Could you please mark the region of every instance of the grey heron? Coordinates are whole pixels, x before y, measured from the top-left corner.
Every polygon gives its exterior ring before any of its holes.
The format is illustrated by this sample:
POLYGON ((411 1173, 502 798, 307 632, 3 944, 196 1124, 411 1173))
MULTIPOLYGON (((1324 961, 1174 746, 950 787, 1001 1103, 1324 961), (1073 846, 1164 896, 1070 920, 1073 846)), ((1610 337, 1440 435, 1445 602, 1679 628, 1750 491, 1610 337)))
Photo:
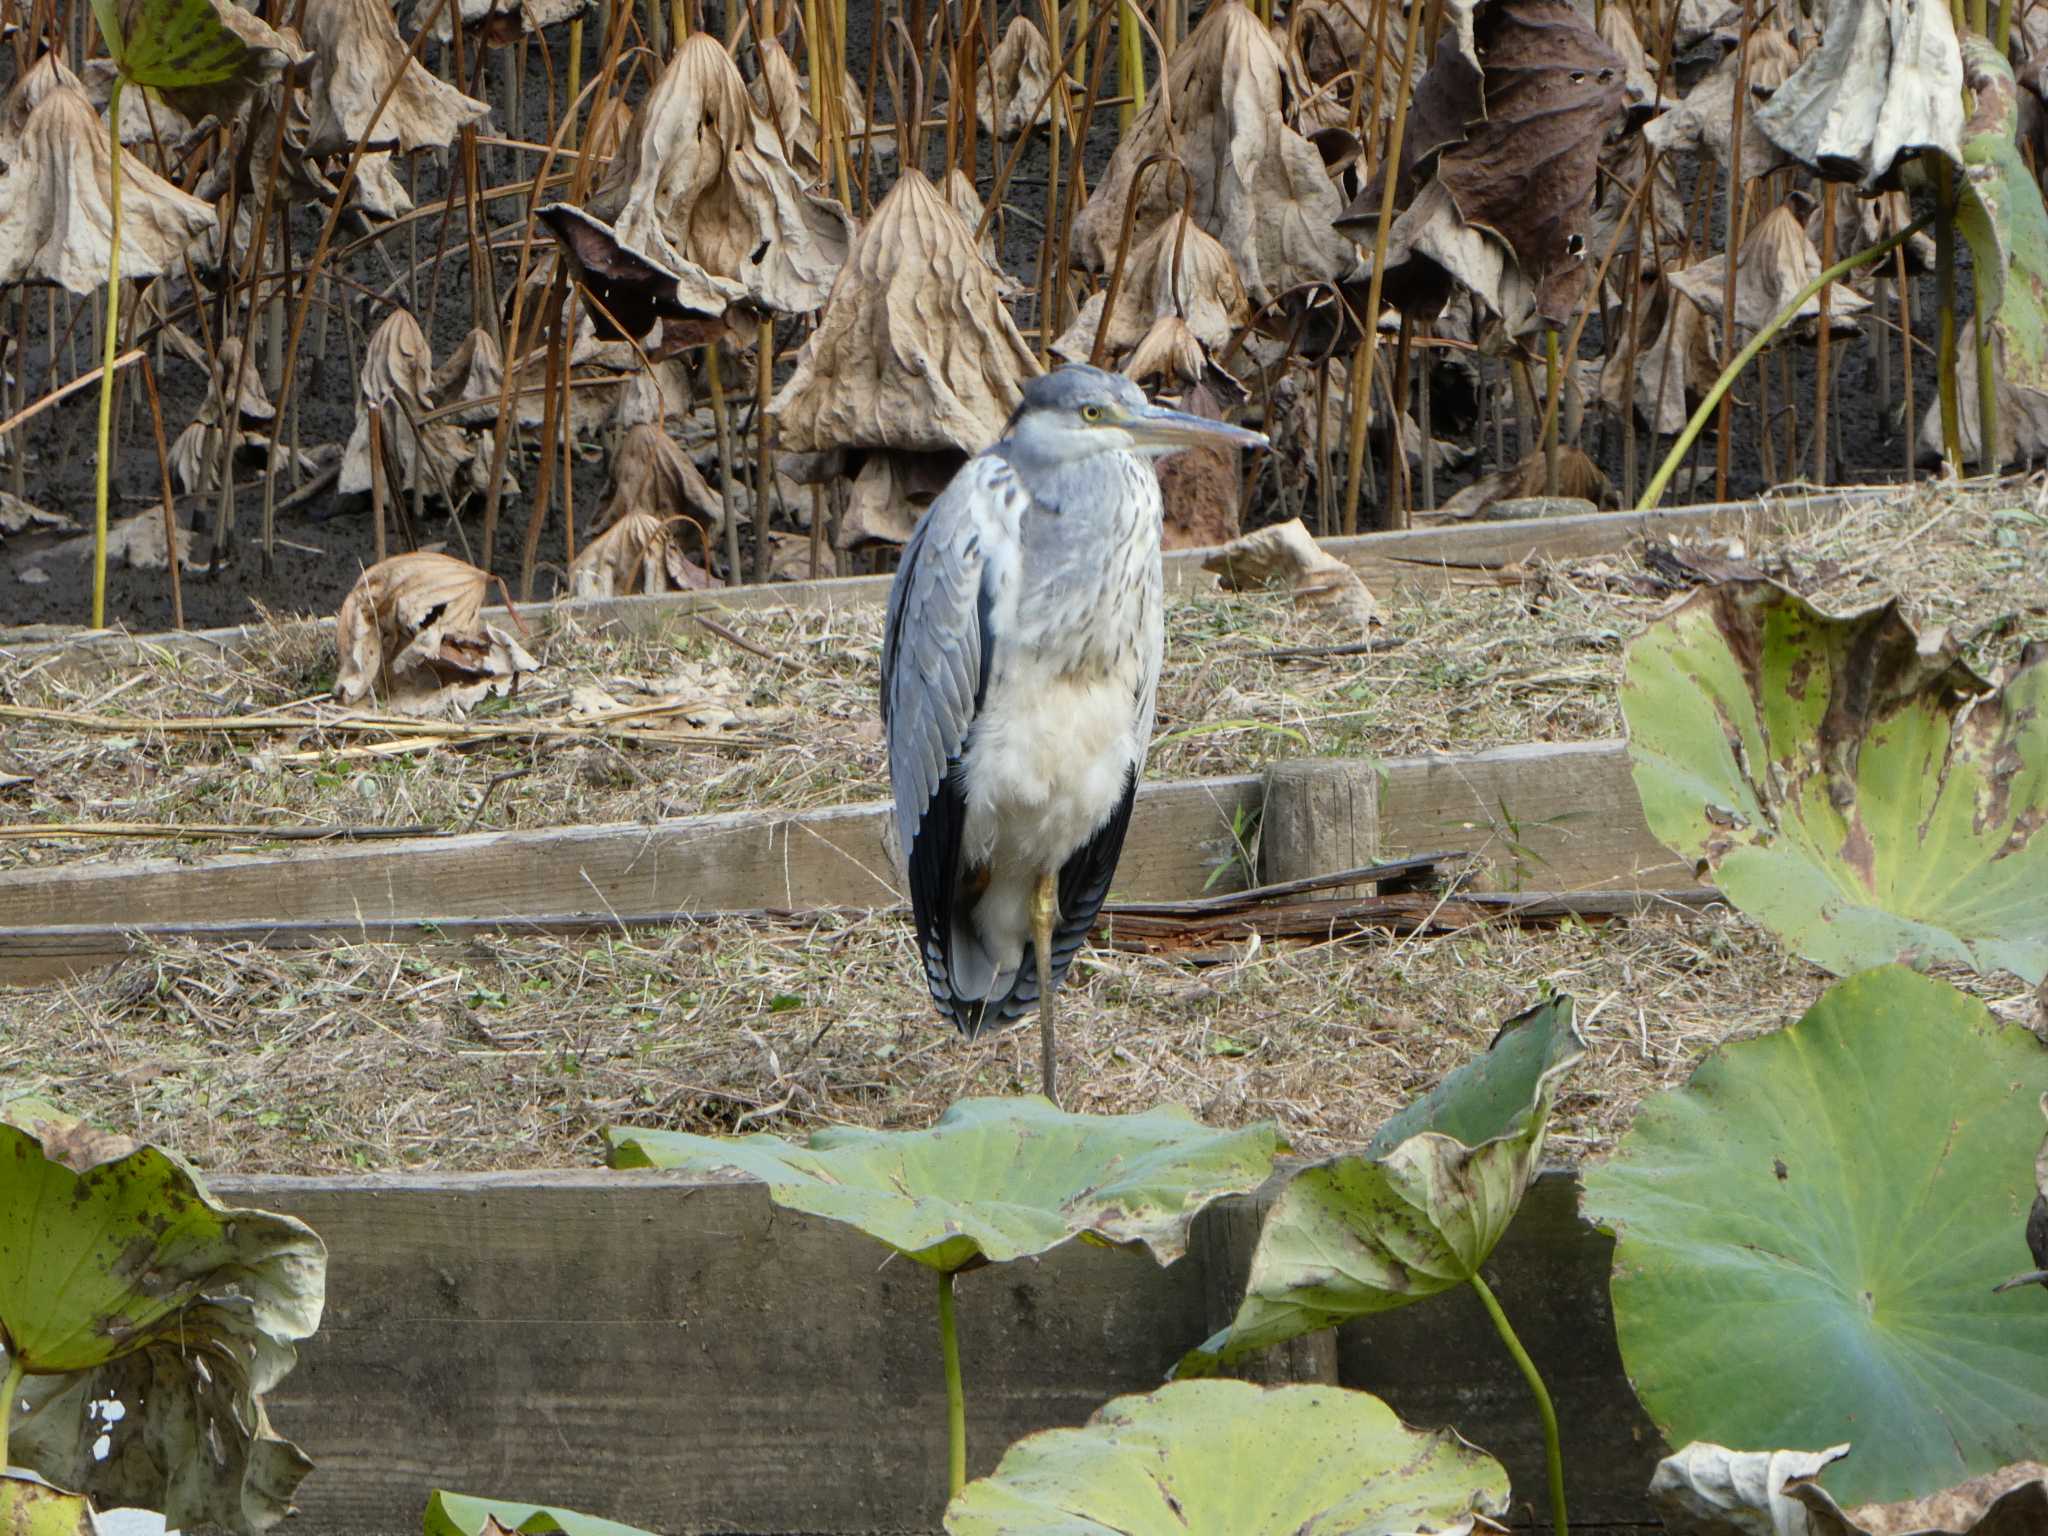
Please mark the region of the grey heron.
POLYGON ((1077 364, 1030 380, 1001 439, 969 461, 931 505, 906 546, 890 592, 882 657, 882 698, 897 826, 929 990, 940 1012, 968 1036, 1039 1009, 1044 1093, 1056 1101, 1054 995, 1106 897, 1121 852, 1150 736, 1163 651, 1162 495, 1149 461, 1202 442, 1264 447, 1263 434, 1152 404, 1131 380, 1077 364))

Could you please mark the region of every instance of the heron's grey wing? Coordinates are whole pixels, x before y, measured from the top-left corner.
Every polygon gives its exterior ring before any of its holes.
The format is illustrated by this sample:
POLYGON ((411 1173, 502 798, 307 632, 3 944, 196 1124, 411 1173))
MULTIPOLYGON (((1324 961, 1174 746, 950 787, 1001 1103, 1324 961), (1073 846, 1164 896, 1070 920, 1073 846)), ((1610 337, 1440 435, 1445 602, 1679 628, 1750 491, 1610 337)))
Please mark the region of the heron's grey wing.
POLYGON ((1001 583, 1016 571, 1015 516, 1004 517, 1005 499, 1016 494, 1015 480, 1001 460, 986 456, 970 461, 933 503, 908 543, 892 587, 883 646, 883 703, 897 825, 923 957, 934 1000, 957 1023, 969 1028, 951 984, 951 957, 965 799, 957 766, 988 684, 995 639, 990 621, 1001 583))

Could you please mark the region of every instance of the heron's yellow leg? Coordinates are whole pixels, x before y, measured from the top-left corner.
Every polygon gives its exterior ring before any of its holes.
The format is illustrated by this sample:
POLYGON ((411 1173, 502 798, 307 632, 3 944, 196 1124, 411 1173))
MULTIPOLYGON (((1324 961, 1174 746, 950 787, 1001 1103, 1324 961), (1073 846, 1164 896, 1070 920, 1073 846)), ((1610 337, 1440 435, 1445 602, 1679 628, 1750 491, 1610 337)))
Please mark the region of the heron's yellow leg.
POLYGON ((1035 888, 1032 906, 1033 935, 1040 994, 1039 1014, 1042 1058, 1042 1093, 1057 1106, 1056 1081, 1055 1010, 1052 949, 1053 930, 1056 913, 1056 872, 1048 871, 1041 875, 1035 888))

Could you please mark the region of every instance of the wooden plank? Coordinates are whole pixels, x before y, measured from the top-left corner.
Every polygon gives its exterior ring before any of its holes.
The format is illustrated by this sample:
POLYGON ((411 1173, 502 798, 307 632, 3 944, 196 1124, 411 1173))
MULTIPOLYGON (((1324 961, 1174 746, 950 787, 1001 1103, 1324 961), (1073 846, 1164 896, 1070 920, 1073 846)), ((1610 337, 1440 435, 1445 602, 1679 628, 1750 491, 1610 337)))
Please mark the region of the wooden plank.
MULTIPOLYGON (((653 823, 471 834, 423 840, 303 847, 276 853, 70 866, 10 874, 0 885, 0 983, 31 984, 116 958, 128 948, 109 934, 176 922, 333 925, 328 932, 377 937, 392 925, 461 918, 569 920, 624 913, 694 915, 893 905, 901 901, 886 804, 790 814, 734 813, 653 823)), ((1558 891, 1675 889, 1695 884, 1691 869, 1658 845, 1643 819, 1622 742, 1522 745, 1474 754, 1389 760, 1383 767, 1378 836, 1390 860, 1455 847, 1479 851, 1494 867, 1479 888, 1558 891)), ((1262 779, 1247 775, 1143 785, 1113 895, 1123 901, 1173 901, 1244 885, 1234 826, 1262 799, 1262 779)))
MULTIPOLYGON (((1370 588, 1386 594, 1398 588, 1436 589, 1477 571, 1496 570, 1535 558, 1581 558, 1623 550, 1641 538, 1690 536, 1727 528, 1778 527, 1854 501, 1898 494, 1895 488, 1875 486, 1679 508, 1431 527, 1322 540, 1323 547, 1356 568, 1370 588)), ((583 626, 613 625, 636 634, 669 633, 695 615, 774 608, 826 612, 877 605, 886 599, 889 576, 827 579, 651 596, 562 600, 520 606, 522 618, 544 626, 572 619, 583 626)), ((153 650, 234 656, 260 631, 249 626, 135 636, 105 633, 0 645, 0 661, 68 674, 130 667, 153 650)), ((1212 549, 1177 551, 1165 557, 1168 591, 1209 590, 1216 579, 1201 569, 1212 549)), ((324 631, 333 625, 330 615, 314 621, 324 631)), ((489 609, 486 614, 504 623, 504 609, 489 609)))
MULTIPOLYGON (((299 1536, 413 1536, 430 1487, 564 1504, 659 1531, 856 1533, 936 1530, 944 1493, 944 1406, 931 1277, 846 1227, 774 1209, 759 1186, 592 1172, 211 1180, 220 1196, 301 1216, 323 1234, 330 1251, 327 1319, 270 1402, 273 1418, 318 1464, 300 1491, 299 1536)), ((972 1476, 989 1471, 1010 1441, 1040 1428, 1079 1423, 1111 1396, 1154 1389, 1182 1352, 1205 1336, 1219 1297, 1242 1274, 1257 1222, 1236 1218, 1212 1241, 1205 1216, 1187 1258, 1164 1270, 1143 1257, 1071 1244, 1035 1262, 988 1267, 958 1281, 972 1476)), ((1608 1242, 1578 1223, 1571 1175, 1541 1177, 1487 1271, 1531 1353, 1546 1368, 1567 1436, 1574 1520, 1590 1528, 1648 1523, 1643 1493, 1657 1444, 1619 1370, 1607 1307, 1608 1242)), ((1431 1300, 1341 1333, 1335 1355, 1344 1384, 1379 1391, 1412 1424, 1450 1424, 1508 1462, 1521 1520, 1544 1499, 1534 1414, 1522 1382, 1480 1310, 1460 1294, 1431 1300)))

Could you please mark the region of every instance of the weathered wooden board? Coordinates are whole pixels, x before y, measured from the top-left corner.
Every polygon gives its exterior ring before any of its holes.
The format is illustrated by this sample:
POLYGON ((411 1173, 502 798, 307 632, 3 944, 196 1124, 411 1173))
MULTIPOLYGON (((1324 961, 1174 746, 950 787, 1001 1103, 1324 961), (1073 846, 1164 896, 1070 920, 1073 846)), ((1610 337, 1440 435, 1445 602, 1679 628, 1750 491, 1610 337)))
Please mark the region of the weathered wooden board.
MULTIPOLYGON (((1580 558, 1623 550, 1641 538, 1683 536, 1730 528, 1777 527, 1854 501, 1898 494, 1895 488, 1875 487, 1666 509, 1435 527, 1322 540, 1325 548, 1357 569, 1368 586, 1383 594, 1401 587, 1428 589, 1535 558, 1580 558)), ((543 625, 571 618, 584 625, 611 624, 640 633, 664 633, 696 615, 776 607, 818 611, 877 605, 886 598, 889 577, 863 577, 787 583, 641 597, 569 600, 520 606, 521 617, 543 625)), ((253 631, 237 627, 133 637, 116 633, 0 645, 0 660, 65 672, 99 670, 130 665, 150 648, 235 654, 253 631)), ((1168 589, 1212 587, 1215 578, 1201 569, 1211 550, 1189 550, 1166 556, 1168 589)))
MULTIPOLYGON (((336 1179, 215 1178, 218 1194, 306 1218, 330 1245, 328 1318, 270 1404, 275 1422, 319 1464, 300 1492, 299 1536, 412 1536, 430 1487, 553 1502, 664 1531, 860 1533, 935 1530, 944 1497, 944 1403, 931 1276, 847 1228, 774 1209, 759 1186, 698 1183, 674 1174, 589 1172, 336 1179)), ((1072 1245, 1039 1261, 987 1268, 958 1281, 972 1476, 989 1470, 1012 1440, 1040 1428, 1079 1423, 1111 1396, 1156 1388, 1177 1357, 1223 1320, 1257 1225, 1240 1219, 1166 1270, 1140 1256, 1072 1245)), ((1605 1296, 1609 1244, 1576 1221, 1574 1179, 1555 1173, 1540 1180, 1488 1273, 1533 1355, 1546 1368, 1568 1436, 1574 1521, 1590 1528, 1648 1522, 1642 1495, 1658 1444, 1620 1373, 1605 1296)), ((1449 1424, 1506 1459, 1520 1500, 1543 1504, 1541 1458, 1525 1387, 1478 1307, 1453 1296, 1426 1301, 1343 1336, 1336 1354, 1345 1385, 1377 1388, 1413 1424, 1449 1424)))
MULTIPOLYGON (((118 957, 125 942, 92 949, 77 930, 146 929, 168 922, 355 923, 367 939, 371 925, 422 919, 665 912, 688 914, 888 905, 901 901, 886 805, 867 805, 787 815, 735 813, 662 822, 293 848, 273 854, 69 866, 0 878, 0 983, 29 984, 118 957)), ((1452 848, 1480 851, 1496 865, 1492 884, 1557 891, 1674 889, 1692 884, 1692 871, 1656 843, 1643 819, 1622 743, 1518 746, 1465 755, 1388 760, 1384 766, 1377 838, 1389 859, 1452 848)), ((1235 825, 1259 805, 1264 782, 1254 775, 1144 785, 1112 896, 1122 900, 1176 900, 1244 885, 1235 825)))

